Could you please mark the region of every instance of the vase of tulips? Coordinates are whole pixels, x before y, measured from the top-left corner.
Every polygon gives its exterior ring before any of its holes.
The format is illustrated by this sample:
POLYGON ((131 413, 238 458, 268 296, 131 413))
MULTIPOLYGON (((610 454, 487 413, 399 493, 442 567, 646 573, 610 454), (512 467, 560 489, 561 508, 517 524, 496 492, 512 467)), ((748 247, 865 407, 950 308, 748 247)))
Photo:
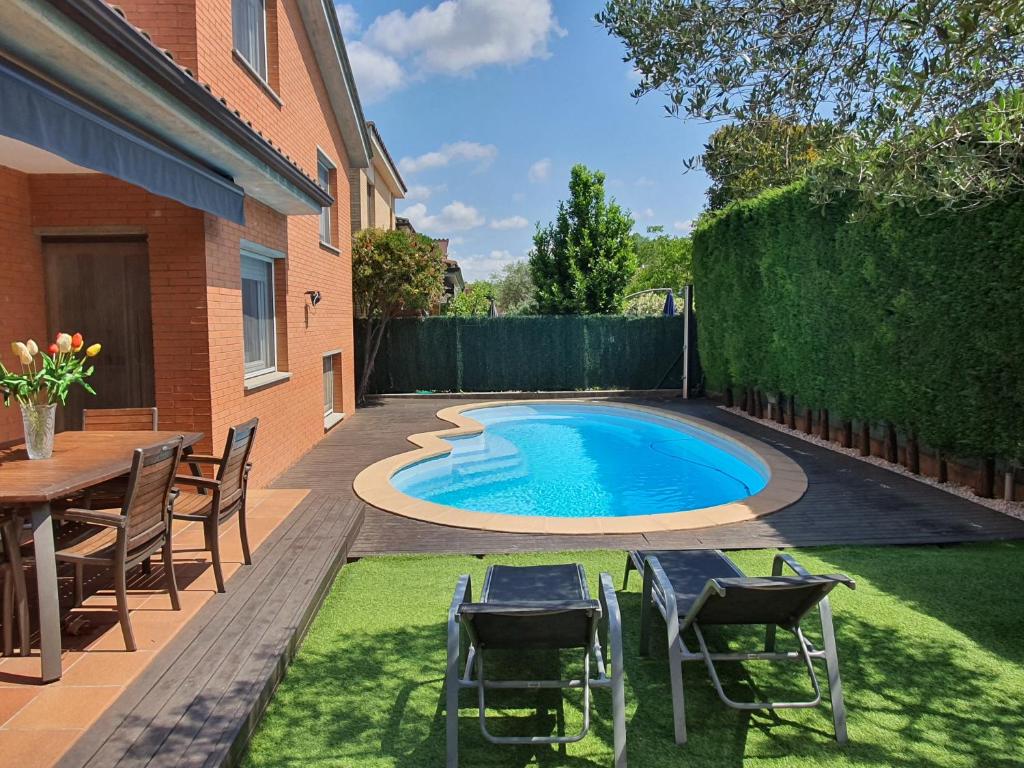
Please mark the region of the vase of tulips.
POLYGON ((99 354, 102 345, 96 344, 86 347, 81 333, 69 334, 57 333, 55 341, 43 352, 34 340, 12 342, 11 349, 21 366, 21 373, 8 369, 0 361, 0 395, 5 406, 9 406, 12 400, 17 401, 21 409, 27 453, 30 459, 48 459, 52 455, 56 405, 65 405, 71 386, 78 385, 91 394, 96 394, 87 381, 95 369, 89 360, 99 354))

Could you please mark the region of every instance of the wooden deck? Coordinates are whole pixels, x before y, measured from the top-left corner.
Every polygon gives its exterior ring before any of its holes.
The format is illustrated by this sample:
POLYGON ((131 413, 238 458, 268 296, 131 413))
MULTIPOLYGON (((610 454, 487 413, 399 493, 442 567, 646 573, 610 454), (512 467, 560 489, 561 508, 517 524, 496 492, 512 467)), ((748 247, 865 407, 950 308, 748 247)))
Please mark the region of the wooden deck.
POLYGON ((352 495, 353 477, 370 463, 408 449, 407 436, 442 426, 433 414, 455 400, 387 400, 360 410, 275 482, 274 488, 310 489, 310 493, 259 549, 253 567, 240 569, 228 583, 228 592, 209 601, 73 747, 59 764, 68 768, 140 768, 144 766, 218 766, 234 764, 344 559, 392 553, 427 552, 487 553, 595 548, 660 547, 758 548, 844 544, 927 544, 1024 538, 1024 523, 905 477, 786 436, 723 411, 706 402, 649 400, 643 403, 701 417, 768 442, 801 464, 809 479, 809 492, 795 505, 760 520, 688 532, 619 536, 554 536, 482 532, 423 523, 367 507, 352 495))
MULTIPOLYGON (((799 503, 759 520, 691 531, 622 536, 565 536, 484 532, 420 522, 367 507, 364 523, 350 556, 419 552, 487 553, 598 548, 661 547, 732 549, 850 544, 930 544, 1024 538, 1024 522, 876 466, 819 447, 726 412, 708 401, 635 400, 631 401, 699 417, 765 441, 796 461, 806 472, 810 489, 799 503)), ((344 499, 352 499, 351 483, 357 473, 372 462, 412 448, 406 436, 444 426, 434 413, 466 399, 386 399, 359 411, 279 479, 275 487, 306 487, 344 499)))

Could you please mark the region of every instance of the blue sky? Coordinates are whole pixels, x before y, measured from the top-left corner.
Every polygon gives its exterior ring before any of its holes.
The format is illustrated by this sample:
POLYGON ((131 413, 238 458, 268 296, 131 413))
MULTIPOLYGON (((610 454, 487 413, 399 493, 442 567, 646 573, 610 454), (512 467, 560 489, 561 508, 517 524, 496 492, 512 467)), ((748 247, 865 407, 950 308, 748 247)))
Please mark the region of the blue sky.
POLYGON ((637 231, 661 224, 668 233, 684 234, 703 206, 707 178, 700 172, 683 173, 682 159, 699 153, 711 127, 665 117, 659 93, 637 101, 628 95, 636 81, 629 65, 622 61, 622 45, 593 22, 601 3, 582 0, 445 0, 439 3, 396 0, 354 0, 336 3, 367 118, 375 121, 411 192, 398 206, 399 215, 410 216, 418 230, 433 237, 450 237, 450 253, 458 259, 468 280, 485 278, 505 264, 526 258, 536 223, 553 220, 558 200, 566 198, 569 169, 578 161, 607 173, 607 192, 634 215, 637 231))

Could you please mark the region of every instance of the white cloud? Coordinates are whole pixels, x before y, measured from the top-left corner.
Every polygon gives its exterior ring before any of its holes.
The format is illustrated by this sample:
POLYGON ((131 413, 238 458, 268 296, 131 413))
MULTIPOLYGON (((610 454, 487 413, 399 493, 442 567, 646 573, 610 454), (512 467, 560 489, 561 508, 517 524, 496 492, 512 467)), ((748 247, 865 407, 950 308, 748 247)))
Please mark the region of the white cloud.
POLYGON ((549 57, 548 42, 553 36, 565 36, 554 15, 550 0, 518 0, 514 3, 489 0, 445 0, 434 7, 425 6, 409 14, 398 9, 375 19, 363 37, 364 42, 399 59, 409 60, 416 72, 466 75, 483 66, 518 64, 534 58, 549 57))
POLYGON ((433 186, 427 185, 413 185, 408 188, 404 198, 408 202, 416 202, 428 200, 433 194, 446 190, 446 185, 442 184, 433 186))
POLYGON ((367 103, 378 101, 406 84, 407 77, 400 64, 393 58, 359 41, 346 44, 349 58, 360 96, 367 103))
POLYGON ((636 214, 641 218, 649 220, 655 218, 655 213, 652 208, 647 207, 636 214))
POLYGON ((446 166, 453 162, 474 162, 478 171, 488 167, 497 154, 497 148, 493 145, 486 145, 475 142, 461 141, 456 143, 443 145, 439 150, 426 153, 417 157, 403 157, 398 164, 402 172, 410 174, 429 169, 437 168, 446 166))
POLYGON ((486 279, 508 264, 523 260, 525 257, 521 255, 513 255, 509 250, 493 250, 486 254, 477 254, 459 258, 459 263, 466 279, 470 281, 486 279))
POLYGON ((656 184, 655 181, 645 176, 641 176, 634 181, 634 185, 638 187, 647 188, 651 188, 657 185, 656 184))
POLYGON ((523 216, 516 215, 502 219, 492 220, 489 226, 494 229, 500 230, 517 229, 525 228, 529 225, 529 221, 523 216))
POLYGON ((347 3, 335 2, 335 8, 341 30, 344 36, 349 36, 358 32, 360 28, 358 12, 353 5, 347 3))
POLYGON ((548 157, 534 162, 528 170, 528 179, 532 182, 540 182, 546 180, 550 174, 551 166, 551 161, 548 157))
POLYGON ((676 230, 687 234, 691 232, 693 228, 693 222, 692 218, 687 220, 675 221, 673 224, 673 228, 676 230))
POLYGON ((473 207, 458 201, 454 201, 442 208, 439 214, 430 214, 425 204, 421 203, 416 203, 404 209, 401 215, 409 219, 417 231, 427 234, 444 236, 447 232, 470 229, 481 226, 485 223, 485 218, 473 207))

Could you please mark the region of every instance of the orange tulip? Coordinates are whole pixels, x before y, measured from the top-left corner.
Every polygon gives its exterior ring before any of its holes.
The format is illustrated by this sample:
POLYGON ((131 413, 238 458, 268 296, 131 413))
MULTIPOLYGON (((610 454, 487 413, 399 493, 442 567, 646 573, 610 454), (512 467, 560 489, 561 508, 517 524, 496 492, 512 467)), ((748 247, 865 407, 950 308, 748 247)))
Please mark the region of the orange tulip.
POLYGON ((72 337, 72 351, 77 352, 82 348, 84 344, 84 340, 81 333, 75 333, 72 337))

